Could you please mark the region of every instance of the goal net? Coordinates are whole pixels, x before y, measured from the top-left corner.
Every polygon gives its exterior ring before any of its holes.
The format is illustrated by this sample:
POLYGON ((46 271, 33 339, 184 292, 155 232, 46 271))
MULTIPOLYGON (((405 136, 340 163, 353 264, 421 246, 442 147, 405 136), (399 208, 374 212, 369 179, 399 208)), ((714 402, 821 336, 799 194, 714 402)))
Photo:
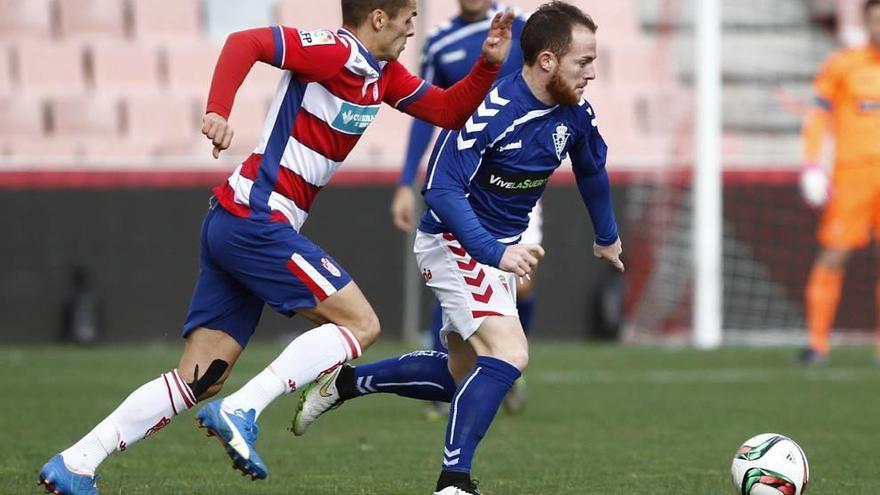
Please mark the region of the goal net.
MULTIPOLYGON (((722 123, 721 220, 720 319, 724 343, 805 343, 804 288, 818 247, 814 238, 819 214, 809 209, 799 196, 798 178, 801 155, 800 124, 812 98, 811 81, 823 58, 842 43, 841 32, 853 39, 853 27, 837 2, 790 0, 721 1, 721 117, 722 123)), ((630 114, 628 139, 611 130, 612 139, 618 139, 616 156, 610 160, 626 247, 627 271, 623 311, 626 340, 638 342, 669 341, 689 342, 693 340, 696 284, 694 264, 695 212, 703 206, 694 193, 694 155, 696 40, 696 0, 639 0, 635 2, 638 42, 649 58, 636 60, 650 84, 628 83, 633 95, 627 108, 619 104, 620 96, 609 105, 603 99, 603 90, 592 98, 599 114, 623 110, 630 114)), ((872 250, 857 252, 850 261, 833 334, 836 341, 862 342, 868 338, 867 331, 875 327, 875 270, 872 250)))

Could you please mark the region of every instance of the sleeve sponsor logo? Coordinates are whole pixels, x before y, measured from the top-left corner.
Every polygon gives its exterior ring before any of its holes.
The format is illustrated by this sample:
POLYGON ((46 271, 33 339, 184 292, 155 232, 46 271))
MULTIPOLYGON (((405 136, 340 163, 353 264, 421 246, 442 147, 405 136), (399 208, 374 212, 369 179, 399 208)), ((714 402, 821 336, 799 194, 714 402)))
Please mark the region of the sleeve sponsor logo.
POLYGON ((380 108, 379 106, 359 106, 344 102, 339 112, 331 125, 335 129, 344 133, 357 135, 362 134, 373 121, 378 113, 380 108))
POLYGON ((299 36, 303 47, 306 47, 320 45, 331 45, 336 44, 336 37, 331 31, 324 29, 318 29, 320 30, 308 31, 299 31, 299 36))

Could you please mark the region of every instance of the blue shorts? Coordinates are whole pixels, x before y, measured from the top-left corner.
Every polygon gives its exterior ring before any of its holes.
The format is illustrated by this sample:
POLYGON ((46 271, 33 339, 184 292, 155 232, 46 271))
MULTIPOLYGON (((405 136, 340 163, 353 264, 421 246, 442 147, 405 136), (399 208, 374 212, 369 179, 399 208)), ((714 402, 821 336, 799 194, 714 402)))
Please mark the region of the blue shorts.
POLYGON ((248 219, 235 216, 213 201, 201 230, 200 270, 183 332, 184 338, 194 329, 201 327, 224 331, 245 347, 259 321, 264 303, 269 305, 276 311, 289 317, 299 308, 311 308, 351 282, 349 274, 332 258, 319 247, 286 223, 248 219))

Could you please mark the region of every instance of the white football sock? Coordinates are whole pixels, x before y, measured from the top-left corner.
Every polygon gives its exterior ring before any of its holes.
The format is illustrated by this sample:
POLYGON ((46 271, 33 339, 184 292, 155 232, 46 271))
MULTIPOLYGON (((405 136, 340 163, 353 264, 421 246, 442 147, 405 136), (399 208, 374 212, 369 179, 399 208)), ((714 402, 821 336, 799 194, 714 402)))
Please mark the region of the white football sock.
POLYGON ((168 425, 174 416, 192 407, 196 401, 189 387, 180 377, 175 369, 143 385, 131 394, 107 417, 90 432, 75 444, 61 453, 67 467, 80 474, 93 475, 98 466, 111 452, 123 450, 140 440, 148 437, 168 425))
POLYGON ((362 352, 360 345, 349 329, 333 324, 325 324, 299 336, 264 370, 240 389, 223 400, 222 407, 224 411, 232 412, 238 409, 247 410, 254 409, 258 417, 265 407, 280 395, 289 393, 310 383, 322 374, 349 360, 359 357, 362 352))

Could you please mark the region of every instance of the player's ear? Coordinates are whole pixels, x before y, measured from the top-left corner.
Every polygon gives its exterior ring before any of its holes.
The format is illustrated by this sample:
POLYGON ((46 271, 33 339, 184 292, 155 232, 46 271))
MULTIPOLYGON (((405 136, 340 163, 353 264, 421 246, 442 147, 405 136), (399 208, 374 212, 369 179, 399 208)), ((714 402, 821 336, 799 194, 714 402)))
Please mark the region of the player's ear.
POLYGON ((538 55, 537 60, 539 67, 543 70, 547 72, 553 72, 557 62, 555 55, 549 51, 543 51, 538 55))
POLYGON ((381 31, 387 22, 388 20, 388 16, 386 12, 381 9, 374 9, 370 14, 369 20, 373 28, 377 31, 381 31))

